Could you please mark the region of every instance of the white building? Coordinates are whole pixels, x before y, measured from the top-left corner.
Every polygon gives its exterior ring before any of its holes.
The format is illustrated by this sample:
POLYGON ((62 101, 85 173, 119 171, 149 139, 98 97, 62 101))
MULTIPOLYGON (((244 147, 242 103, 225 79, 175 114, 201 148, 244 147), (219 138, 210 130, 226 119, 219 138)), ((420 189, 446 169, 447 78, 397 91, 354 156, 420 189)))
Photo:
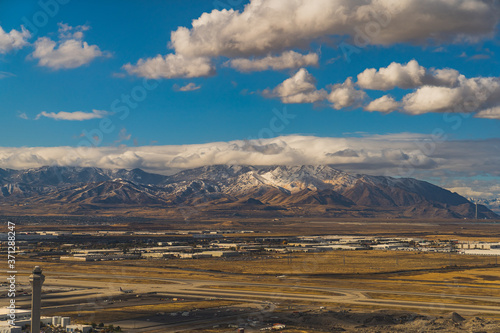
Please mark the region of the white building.
POLYGON ((21 333, 22 331, 22 327, 20 326, 16 326, 4 325, 0 324, 0 333, 21 333))
POLYGON ((11 313, 11 309, 5 307, 0 309, 0 333, 21 333, 23 326, 30 323, 31 317, 31 311, 29 310, 15 309, 15 326, 9 324, 10 317, 11 313))
POLYGON ((52 318, 52 324, 53 326, 57 326, 65 328, 66 326, 70 325, 71 322, 70 317, 67 317, 55 316, 53 317, 52 318))
POLYGON ((236 256, 240 255, 240 252, 236 251, 204 251, 200 253, 209 255, 213 257, 227 257, 236 256))
MULTIPOLYGON (((22 320, 29 320, 31 317, 31 310, 15 309, 15 321, 22 320)), ((0 309, 0 322, 7 321, 11 319, 10 317, 11 311, 6 307, 0 309)))
POLYGON ((118 254, 113 253, 109 254, 76 254, 72 256, 61 256, 59 260, 66 261, 104 261, 117 260, 136 259, 140 258, 140 254, 126 254, 120 253, 118 254))
POLYGON ((143 252, 147 253, 156 252, 175 252, 190 251, 194 250, 192 246, 158 246, 160 247, 155 247, 135 248, 131 249, 131 252, 143 252))
POLYGON ((487 250, 477 249, 468 249, 464 250, 461 250, 460 252, 461 254, 470 255, 475 255, 494 256, 500 256, 500 249, 491 249, 487 250))
MULTIPOLYGON (((11 326, 8 322, 10 313, 10 309, 6 308, 2 308, 0 311, 0 333, 20 333, 23 326, 31 324, 31 310, 15 309, 15 322, 16 326, 11 326)), ((49 317, 44 316, 40 318, 40 322, 46 325, 51 325, 64 328, 70 324, 70 317, 63 317, 59 316, 49 317)))
POLYGON ((195 253, 179 253, 178 256, 179 258, 184 259, 196 259, 207 258, 211 258, 212 256, 211 254, 195 253))
POLYGON ((241 247, 239 246, 244 246, 247 244, 243 243, 211 243, 209 244, 213 247, 220 248, 226 248, 224 249, 232 248, 236 248, 234 249, 241 247))
POLYGON ((78 330, 84 333, 87 333, 91 331, 92 330, 92 326, 90 325, 82 325, 78 324, 76 325, 70 325, 66 326, 66 332, 74 332, 78 330))
POLYGON ((456 246, 460 249, 468 250, 477 249, 485 250, 496 249, 500 249, 500 243, 495 242, 495 243, 488 242, 474 241, 460 241, 456 246))

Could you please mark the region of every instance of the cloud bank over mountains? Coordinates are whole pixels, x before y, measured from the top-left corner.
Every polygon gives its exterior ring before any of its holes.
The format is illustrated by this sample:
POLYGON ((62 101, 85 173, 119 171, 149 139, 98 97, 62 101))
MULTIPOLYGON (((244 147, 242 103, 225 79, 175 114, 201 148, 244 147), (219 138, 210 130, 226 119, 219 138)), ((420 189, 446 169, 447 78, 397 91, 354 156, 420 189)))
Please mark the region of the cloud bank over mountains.
MULTIPOLYGON (((247 141, 242 140, 190 145, 127 147, 123 146, 111 147, 80 148, 68 147, 42 147, 0 148, 0 168, 24 169, 49 165, 72 166, 89 166, 107 168, 141 168, 155 173, 170 174, 180 170, 208 165, 224 164, 275 165, 331 164, 337 168, 352 172, 380 175, 411 177, 422 179, 436 179, 445 184, 452 178, 480 176, 500 179, 500 139, 478 140, 447 141, 442 138, 421 134, 401 133, 388 135, 375 135, 358 137, 326 138, 294 135, 267 139, 247 141)), ((452 187, 461 187, 453 182, 452 187)))

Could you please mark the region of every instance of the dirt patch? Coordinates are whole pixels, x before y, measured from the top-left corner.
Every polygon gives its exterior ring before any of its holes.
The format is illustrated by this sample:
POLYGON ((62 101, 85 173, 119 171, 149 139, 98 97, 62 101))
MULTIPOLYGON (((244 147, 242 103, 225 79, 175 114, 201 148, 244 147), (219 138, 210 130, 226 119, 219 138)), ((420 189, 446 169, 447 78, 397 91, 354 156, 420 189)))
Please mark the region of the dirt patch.
POLYGON ((477 275, 478 278, 488 281, 500 281, 500 276, 486 275, 477 275))
POLYGON ((500 322, 477 317, 469 318, 465 318, 453 312, 443 316, 430 316, 409 312, 388 310, 369 312, 354 312, 350 310, 342 310, 340 311, 306 312, 295 312, 291 314, 286 318, 280 318, 288 327, 298 329, 305 329, 309 332, 319 330, 334 332, 363 332, 367 333, 382 332, 429 332, 433 331, 454 332, 500 332, 500 322))
POLYGON ((474 282, 475 280, 475 279, 467 277, 455 276, 454 275, 453 280, 465 282, 474 282))

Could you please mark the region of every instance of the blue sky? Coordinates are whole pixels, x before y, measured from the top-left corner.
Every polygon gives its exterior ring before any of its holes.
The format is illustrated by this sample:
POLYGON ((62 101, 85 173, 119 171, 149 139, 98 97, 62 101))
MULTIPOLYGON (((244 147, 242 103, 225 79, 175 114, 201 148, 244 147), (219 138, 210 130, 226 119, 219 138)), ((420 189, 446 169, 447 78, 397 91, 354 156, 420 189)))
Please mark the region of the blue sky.
MULTIPOLYGON (((233 0, 209 1, 79 1, 45 0, 46 8, 37 1, 3 1, 0 5, 0 75, 0 146, 5 148, 78 146, 88 136, 96 148, 130 146, 172 146, 296 135, 332 138, 363 138, 401 133, 430 135, 437 129, 445 131, 448 141, 476 141, 499 138, 500 100, 496 97, 500 75, 498 25, 499 10, 492 1, 483 0, 429 1, 408 1, 408 8, 387 9, 391 1, 362 1, 369 13, 378 13, 379 17, 359 15, 363 10, 346 0, 326 1, 282 1, 278 0, 248 1, 233 0), (278 111, 284 108, 295 117, 277 130, 266 131, 278 111), (123 96, 143 92, 126 117, 115 109, 124 105, 123 96), (355 43, 359 30, 368 29, 374 24, 379 28, 364 46, 355 43), (245 71, 229 61, 246 59, 252 67, 258 62, 269 69, 245 71), (467 101, 473 104, 458 124, 445 114, 456 116, 467 101), (74 48, 62 55, 57 52, 63 42, 71 42, 74 48), (299 61, 291 64, 280 56, 293 53, 299 61), (342 51, 347 46, 357 48, 347 59, 342 51), (30 32, 15 38, 11 31, 22 34, 22 25, 30 32), (103 118, 111 129, 105 133, 101 130, 103 118), (56 43, 53 52, 42 54, 51 43, 56 43), (211 11, 225 6, 236 11, 211 11), (385 26, 383 19, 388 12, 391 18, 385 26), (150 65, 157 55, 163 56, 156 64, 150 65), (375 68, 375 75, 369 76, 366 70, 375 68), (42 17, 48 18, 42 25, 36 22, 42 17), (386 94, 389 98, 370 104, 386 94), (393 82, 381 89, 380 82, 393 82), (145 82, 155 87, 145 90, 145 82), (359 75, 366 72, 363 83, 359 75), (190 35, 180 34, 184 28, 190 35), (84 51, 84 42, 90 49, 84 51)), ((485 169, 482 176, 498 177, 485 169)), ((0 167, 17 166, 5 160, 0 167)))

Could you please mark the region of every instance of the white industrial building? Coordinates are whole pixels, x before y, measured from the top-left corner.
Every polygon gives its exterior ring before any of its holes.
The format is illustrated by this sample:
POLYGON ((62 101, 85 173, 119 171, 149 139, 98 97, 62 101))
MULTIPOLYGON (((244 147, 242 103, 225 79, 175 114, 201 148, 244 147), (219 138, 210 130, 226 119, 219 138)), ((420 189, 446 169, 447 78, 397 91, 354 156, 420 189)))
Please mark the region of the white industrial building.
POLYGON ((91 331, 92 330, 92 326, 90 325, 84 325, 79 324, 75 325, 69 325, 65 327, 67 333, 68 332, 78 332, 87 333, 91 331))
POLYGON ((235 249, 240 247, 243 246, 248 245, 244 243, 210 243, 210 246, 218 248, 235 248, 235 249))
POLYGON ((383 244, 371 245, 372 248, 376 250, 384 250, 403 249, 408 248, 408 244, 404 243, 385 243, 387 244, 383 244))
POLYGON ((52 323, 51 321, 52 326, 59 327, 63 327, 63 328, 71 324, 71 322, 70 317, 67 317, 56 316, 52 317, 52 323))
POLYGON ((487 250, 477 249, 473 249, 469 250, 468 249, 464 250, 461 250, 460 252, 461 254, 470 255, 474 255, 493 256, 500 256, 500 249, 491 249, 487 250))
MULTIPOLYGON (((20 320, 29 319, 31 318, 31 310, 15 309, 15 315, 16 321, 20 320)), ((11 309, 5 307, 0 309, 0 322, 8 321, 10 319, 11 309)))
POLYGON ((139 254, 132 254, 114 253, 109 254, 76 254, 72 256, 61 256, 59 259, 63 261, 102 261, 119 260, 134 259, 138 259, 142 256, 139 254))
POLYGON ((178 256, 179 258, 184 259, 195 259, 206 258, 210 258, 213 256, 209 254, 197 253, 179 253, 178 256))
MULTIPOLYGON (((16 314, 15 320, 16 326, 12 326, 8 324, 10 309, 6 308, 2 308, 0 311, 0 333, 14 333, 21 332, 23 326, 31 324, 31 310, 15 309, 15 316, 16 314)), ((45 317, 45 316, 40 318, 40 322, 46 325, 53 325, 51 326, 66 328, 71 322, 70 317, 60 317, 62 316, 45 317)))
POLYGON ((190 246, 162 246, 158 247, 153 247, 139 248, 135 248, 131 249, 131 252, 142 252, 146 253, 157 252, 175 252, 188 251, 192 251, 194 247, 190 246))
POLYGON ((203 254, 209 255, 213 257, 228 257, 237 256, 241 254, 240 252, 236 251, 204 251, 200 253, 203 254))
POLYGON ((323 251, 342 250, 365 250, 366 248, 360 246, 350 245, 324 245, 316 247, 319 250, 323 251))
POLYGON ((500 249, 500 243, 496 242, 491 242, 471 241, 461 241, 457 244, 457 248, 466 250, 475 249, 487 250, 494 249, 500 249))
POLYGON ((16 333, 21 332, 23 325, 30 324, 31 316, 31 310, 15 309, 15 325, 10 325, 9 322, 11 313, 11 309, 5 307, 0 310, 0 333, 16 333))
POLYGON ((17 326, 5 325, 1 323, 0 324, 0 333, 20 333, 22 332, 22 328, 21 326, 17 326))

